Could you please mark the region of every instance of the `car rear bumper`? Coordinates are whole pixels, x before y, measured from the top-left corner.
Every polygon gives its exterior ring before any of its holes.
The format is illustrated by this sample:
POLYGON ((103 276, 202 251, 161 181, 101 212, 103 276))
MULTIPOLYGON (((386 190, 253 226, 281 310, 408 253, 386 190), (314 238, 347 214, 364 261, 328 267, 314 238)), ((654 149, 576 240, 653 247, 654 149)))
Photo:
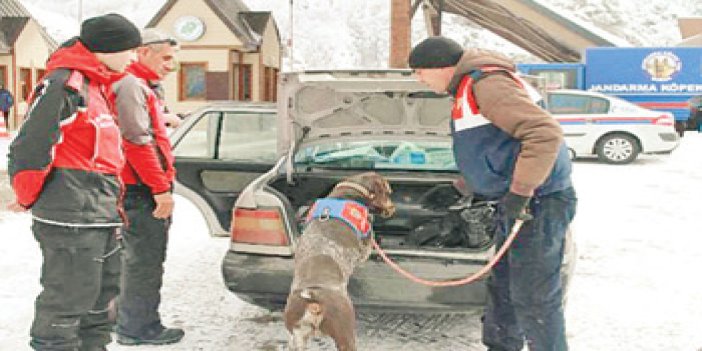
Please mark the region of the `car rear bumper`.
MULTIPOLYGON (((432 288, 414 283, 399 275, 383 262, 373 257, 356 269, 349 283, 349 294, 358 309, 377 309, 420 312, 457 311, 473 311, 484 306, 486 298, 485 280, 481 280, 473 284, 448 288, 432 288)), ((269 256, 228 251, 222 265, 224 281, 228 288, 244 301, 270 309, 279 309, 284 307, 292 280, 293 258, 287 257, 269 256)), ((408 270, 425 279, 450 279, 461 278, 477 271, 486 262, 455 262, 450 260, 422 259, 413 258, 411 262, 399 258, 398 263, 408 270)))
POLYGON ((660 132, 655 136, 648 137, 647 140, 642 140, 643 144, 643 152, 649 154, 666 154, 671 152, 676 149, 679 145, 680 139, 679 135, 675 132, 660 132))

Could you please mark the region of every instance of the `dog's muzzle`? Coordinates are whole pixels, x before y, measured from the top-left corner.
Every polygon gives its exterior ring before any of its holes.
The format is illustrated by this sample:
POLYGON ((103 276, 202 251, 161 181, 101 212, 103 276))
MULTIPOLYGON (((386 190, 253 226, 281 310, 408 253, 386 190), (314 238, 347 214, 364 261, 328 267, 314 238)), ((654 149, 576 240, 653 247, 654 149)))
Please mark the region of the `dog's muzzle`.
POLYGON ((394 215, 395 211, 395 207, 394 204, 390 203, 388 204, 390 205, 384 206, 381 210, 380 208, 380 213, 381 217, 386 218, 388 218, 394 215))

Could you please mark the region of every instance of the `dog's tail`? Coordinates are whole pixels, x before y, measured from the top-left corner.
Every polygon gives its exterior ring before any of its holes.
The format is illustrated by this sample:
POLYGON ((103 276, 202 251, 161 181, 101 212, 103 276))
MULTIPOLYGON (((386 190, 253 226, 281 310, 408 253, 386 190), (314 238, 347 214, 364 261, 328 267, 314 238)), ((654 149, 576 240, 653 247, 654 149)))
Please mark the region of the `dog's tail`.
POLYGON ((306 307, 305 317, 310 321, 318 328, 321 323, 323 311, 322 306, 318 301, 318 297, 315 290, 310 288, 306 288, 300 291, 300 297, 307 302, 306 307))

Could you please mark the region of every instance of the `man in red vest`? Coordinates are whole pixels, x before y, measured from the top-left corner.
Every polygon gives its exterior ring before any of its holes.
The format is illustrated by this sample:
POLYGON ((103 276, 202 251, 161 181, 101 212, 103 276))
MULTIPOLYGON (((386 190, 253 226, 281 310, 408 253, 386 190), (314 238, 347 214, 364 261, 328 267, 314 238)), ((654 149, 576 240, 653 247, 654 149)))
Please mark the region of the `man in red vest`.
POLYGON ((138 60, 126 69, 131 74, 114 84, 115 100, 127 163, 121 175, 126 186, 124 205, 129 223, 123 232, 122 279, 121 293, 118 299, 117 342, 124 345, 138 345, 145 344, 158 345, 179 342, 185 334, 182 329, 164 327, 159 315, 160 291, 169 230, 174 201, 171 193, 175 172, 172 153, 166 127, 166 116, 160 83, 168 73, 174 70, 174 56, 178 48, 176 40, 154 29, 147 29, 142 33, 143 45, 137 49, 138 60))
POLYGON ((47 75, 32 94, 26 120, 10 146, 8 169, 16 199, 9 207, 13 212, 31 209, 33 218, 32 231, 42 251, 41 285, 43 289, 36 300, 34 320, 30 332, 30 345, 34 350, 103 351, 111 339, 106 305, 118 294, 120 262, 118 252, 117 233, 123 222, 120 212, 121 183, 119 177, 124 165, 119 130, 110 101, 111 85, 124 76, 125 69, 135 58, 134 49, 142 43, 139 28, 117 13, 86 19, 81 26, 80 36, 69 40, 51 55, 47 63, 47 75))

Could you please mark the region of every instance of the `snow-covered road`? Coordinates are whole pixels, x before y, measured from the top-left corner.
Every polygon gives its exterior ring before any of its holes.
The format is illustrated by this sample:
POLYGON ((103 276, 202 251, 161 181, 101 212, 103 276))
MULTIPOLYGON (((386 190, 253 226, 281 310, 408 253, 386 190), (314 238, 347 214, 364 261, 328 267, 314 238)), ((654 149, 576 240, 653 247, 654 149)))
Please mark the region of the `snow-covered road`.
MULTIPOLYGON (((694 351, 702 347, 702 283, 699 271, 702 266, 702 234, 699 223, 702 194, 702 135, 687 134, 678 150, 669 156, 646 156, 629 166, 611 166, 589 161, 578 161, 575 165, 575 178, 580 204, 574 227, 579 252, 575 278, 572 283, 567 310, 568 336, 572 351, 694 351)), ((180 344, 157 347, 124 347, 113 343, 108 349, 116 351, 138 350, 285 350, 286 336, 279 313, 271 313, 240 301, 225 289, 220 272, 220 263, 228 245, 228 239, 207 237, 203 218, 194 206, 182 198, 178 198, 164 281, 162 313, 166 325, 184 327, 187 335, 180 344)), ((0 338, 0 350, 28 350, 28 330, 32 319, 34 299, 39 289, 38 276, 41 256, 29 229, 30 216, 0 212, 0 338)), ((422 316, 373 314, 359 315, 359 350, 485 350, 479 341, 480 331, 479 314, 465 316, 445 315, 422 316)), ((327 339, 312 343, 312 350, 332 350, 327 339)), ((7 186, 6 176, 0 171, 0 188, 7 186)), ((0 141, 0 159, 4 157, 4 147, 0 141)), ((1 188, 2 202, 9 201, 1 188)))

